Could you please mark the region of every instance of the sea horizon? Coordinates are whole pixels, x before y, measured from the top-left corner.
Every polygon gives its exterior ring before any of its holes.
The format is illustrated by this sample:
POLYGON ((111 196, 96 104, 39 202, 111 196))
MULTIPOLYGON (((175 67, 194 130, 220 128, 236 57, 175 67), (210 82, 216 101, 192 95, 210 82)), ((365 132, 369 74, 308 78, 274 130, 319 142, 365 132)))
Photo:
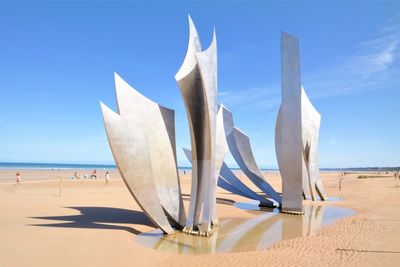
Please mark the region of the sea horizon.
MULTIPOLYGON (((36 170, 59 169, 85 169, 112 170, 116 170, 117 168, 115 164, 108 164, 74 163, 50 163, 28 162, 0 162, 0 169, 32 169, 36 170)), ((400 171, 400 166, 390 167, 358 167, 320 168, 321 171, 400 171)), ((262 167, 261 170, 270 171, 278 171, 278 168, 270 167, 262 167)), ((178 170, 190 170, 193 168, 189 166, 178 166, 178 170)), ((230 169, 235 170, 240 170, 240 167, 230 167, 230 169)))

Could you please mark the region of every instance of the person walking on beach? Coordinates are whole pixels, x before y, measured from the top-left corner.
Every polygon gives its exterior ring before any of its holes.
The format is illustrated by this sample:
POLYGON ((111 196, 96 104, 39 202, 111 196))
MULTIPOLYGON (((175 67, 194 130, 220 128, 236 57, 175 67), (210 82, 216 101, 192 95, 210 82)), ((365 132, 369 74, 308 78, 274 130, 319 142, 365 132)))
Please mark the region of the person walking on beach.
POLYGON ((91 177, 92 179, 94 179, 92 178, 97 179, 97 172, 95 168, 92 172, 91 177))
POLYGON ((342 188, 343 176, 343 175, 340 171, 339 176, 339 190, 340 192, 342 188))
POLYGON ((106 185, 108 185, 108 184, 110 180, 110 176, 108 170, 105 174, 106 185))
POLYGON ((16 173, 16 184, 19 185, 21 184, 21 179, 22 181, 20 173, 16 173))

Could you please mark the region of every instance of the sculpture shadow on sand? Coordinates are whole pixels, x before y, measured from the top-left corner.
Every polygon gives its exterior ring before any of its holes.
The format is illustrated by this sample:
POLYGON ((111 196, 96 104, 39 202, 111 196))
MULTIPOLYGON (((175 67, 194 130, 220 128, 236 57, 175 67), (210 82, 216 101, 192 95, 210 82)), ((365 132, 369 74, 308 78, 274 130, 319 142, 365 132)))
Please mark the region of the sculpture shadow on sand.
POLYGON ((57 221, 64 221, 61 223, 31 224, 29 226, 46 227, 76 228, 91 229, 125 230, 136 235, 142 233, 142 232, 132 227, 120 225, 112 225, 115 224, 137 224, 155 227, 143 212, 139 211, 106 207, 67 207, 65 208, 77 210, 81 213, 77 215, 31 217, 29 218, 35 219, 57 221))

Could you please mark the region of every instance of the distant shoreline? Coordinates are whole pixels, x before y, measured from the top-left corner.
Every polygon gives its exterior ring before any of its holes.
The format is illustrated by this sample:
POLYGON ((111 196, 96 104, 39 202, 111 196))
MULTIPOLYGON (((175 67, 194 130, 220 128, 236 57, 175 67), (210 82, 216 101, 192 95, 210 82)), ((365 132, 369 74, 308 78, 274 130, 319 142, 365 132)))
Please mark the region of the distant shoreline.
MULTIPOLYGON (((80 169, 85 170, 89 169, 108 170, 115 170, 117 169, 116 165, 108 164, 66 164, 54 163, 26 163, 4 162, 0 162, 0 170, 26 169, 33 170, 49 170, 53 169, 57 170, 80 169)), ((387 172, 400 171, 400 166, 398 167, 365 167, 343 168, 320 168, 320 171, 325 172, 333 172, 337 171, 348 172, 363 172, 367 171, 382 172, 387 172)), ((278 171, 278 168, 261 168, 261 170, 266 171, 278 171)), ((179 166, 178 169, 181 170, 191 170, 191 167, 179 166)), ((240 170, 240 168, 232 167, 231 170, 240 170)))

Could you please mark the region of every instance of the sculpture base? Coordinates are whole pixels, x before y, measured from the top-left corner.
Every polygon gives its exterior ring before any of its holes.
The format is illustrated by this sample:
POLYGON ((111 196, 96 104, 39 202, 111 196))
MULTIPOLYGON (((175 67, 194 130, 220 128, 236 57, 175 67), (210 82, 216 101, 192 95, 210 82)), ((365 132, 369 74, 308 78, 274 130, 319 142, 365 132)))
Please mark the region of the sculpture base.
POLYGON ((262 203, 261 203, 257 206, 261 209, 259 210, 268 211, 272 211, 276 208, 277 208, 276 206, 262 203))
POLYGON ((197 226, 193 226, 192 228, 184 227, 182 230, 183 233, 191 235, 207 237, 211 237, 214 233, 215 232, 215 228, 217 228, 220 226, 216 224, 215 225, 211 225, 211 229, 210 229, 207 231, 202 231, 201 229, 201 225, 197 226))
POLYGON ((282 213, 293 215, 303 215, 305 214, 304 209, 283 209, 283 208, 279 211, 282 213))

